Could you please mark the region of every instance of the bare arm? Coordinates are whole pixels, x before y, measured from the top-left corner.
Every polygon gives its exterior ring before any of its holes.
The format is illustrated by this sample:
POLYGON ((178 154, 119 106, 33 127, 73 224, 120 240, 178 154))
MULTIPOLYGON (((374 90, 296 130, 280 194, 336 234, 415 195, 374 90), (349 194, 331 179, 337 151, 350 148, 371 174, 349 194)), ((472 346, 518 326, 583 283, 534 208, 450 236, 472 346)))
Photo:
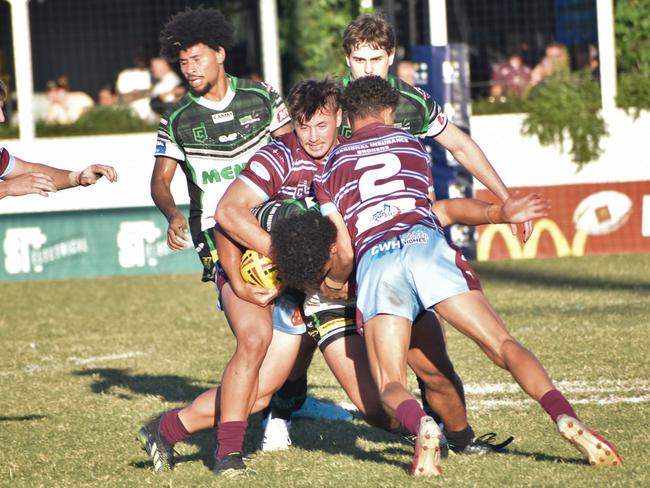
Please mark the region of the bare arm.
MULTIPOLYGON (((503 203, 495 204, 473 199, 447 199, 433 202, 432 210, 438 217, 442 226, 455 224, 474 225, 510 223, 522 223, 546 216, 550 207, 549 201, 538 194, 533 193, 522 197, 516 193, 503 203)), ((531 236, 524 233, 524 242, 531 236)))
POLYGON ((234 293, 240 298, 256 304, 260 306, 265 306, 273 300, 278 294, 279 290, 270 290, 252 285, 244 281, 241 275, 240 266, 242 253, 237 244, 227 235, 222 231, 215 228, 214 233, 217 250, 219 257, 219 263, 228 277, 228 281, 234 293))
POLYGON ((236 179, 227 189, 216 208, 215 219, 221 228, 233 239, 248 249, 252 249, 266 256, 270 255, 271 239, 270 234, 261 228, 255 216, 251 213, 251 209, 263 203, 263 199, 243 181, 236 179))
POLYGON ((281 135, 292 131, 292 125, 290 121, 282 126, 271 133, 271 136, 275 138, 281 135))
POLYGON ((337 237, 335 247, 331 254, 330 268, 321 285, 321 292, 326 296, 333 298, 347 298, 348 294, 347 282, 352 272, 353 268, 354 255, 350 236, 342 216, 337 211, 328 215, 331 221, 335 224, 337 231, 337 237))
POLYGON ((178 164, 176 160, 170 158, 158 156, 156 159, 150 185, 151 189, 151 196, 156 206, 163 214, 169 223, 167 233, 167 244, 170 249, 175 250, 181 250, 185 248, 188 241, 187 233, 188 229, 187 221, 176 205, 171 190, 171 183, 178 164))
POLYGON ((60 169, 45 164, 33 163, 15 157, 16 164, 14 170, 0 184, 0 197, 25 195, 33 193, 48 196, 48 192, 54 192, 58 190, 79 186, 88 186, 94 184, 104 175, 111 182, 117 181, 117 173, 113 167, 102 165, 92 165, 81 171, 72 171, 60 169))

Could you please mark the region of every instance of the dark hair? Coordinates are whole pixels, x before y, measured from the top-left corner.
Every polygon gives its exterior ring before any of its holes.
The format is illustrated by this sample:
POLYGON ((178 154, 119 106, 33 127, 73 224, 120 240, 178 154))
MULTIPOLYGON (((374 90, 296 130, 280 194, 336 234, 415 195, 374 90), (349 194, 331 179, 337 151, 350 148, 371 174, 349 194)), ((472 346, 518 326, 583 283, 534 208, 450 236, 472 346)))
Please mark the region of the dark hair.
POLYGON ((287 98, 287 107, 292 120, 299 123, 309 119, 320 110, 326 108, 335 112, 341 107, 342 95, 340 85, 336 82, 329 79, 323 80, 303 80, 294 85, 287 98))
POLYGON ((379 113, 386 108, 396 109, 399 98, 397 91, 391 86, 389 82, 378 76, 365 76, 349 83, 345 89, 343 100, 343 108, 349 118, 354 119, 362 118, 379 113))
POLYGON ((376 49, 384 49, 389 55, 393 52, 396 44, 394 31, 391 25, 383 15, 370 15, 366 14, 358 17, 348 25, 343 35, 343 45, 346 55, 350 55, 353 50, 364 44, 366 44, 376 49))
POLYGON ((189 8, 172 16, 164 26, 160 35, 161 55, 172 63, 178 60, 180 51, 187 49, 197 44, 202 43, 215 50, 223 49, 228 51, 234 43, 234 28, 219 10, 200 6, 195 9, 189 8))
POLYGON ((0 103, 4 102, 7 98, 8 94, 8 90, 5 84, 1 79, 0 81, 0 103))
POLYGON ((330 251, 336 240, 337 234, 336 227, 329 218, 322 216, 318 211, 309 211, 299 214, 290 216, 275 223, 271 231, 271 257, 278 272, 278 276, 282 283, 289 287, 304 291, 318 289, 323 278, 325 266, 330 256, 330 251))

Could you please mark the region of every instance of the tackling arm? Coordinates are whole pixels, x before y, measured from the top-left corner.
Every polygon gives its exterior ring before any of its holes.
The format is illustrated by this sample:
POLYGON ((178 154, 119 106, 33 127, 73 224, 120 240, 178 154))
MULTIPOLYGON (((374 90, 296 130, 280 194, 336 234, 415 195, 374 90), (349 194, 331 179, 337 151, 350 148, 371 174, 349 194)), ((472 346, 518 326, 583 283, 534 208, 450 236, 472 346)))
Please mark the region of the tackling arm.
POLYGON ((215 214, 215 219, 222 229, 237 242, 247 248, 252 249, 266 256, 270 255, 271 239, 270 234, 261 228, 251 209, 263 203, 263 199, 244 182, 237 179, 227 189, 217 206, 215 214))
POLYGON ((346 226, 342 216, 338 212, 328 213, 328 218, 335 224, 337 231, 337 235, 336 242, 331 254, 330 268, 322 283, 321 290, 325 295, 335 298, 347 298, 348 292, 346 284, 353 270, 354 256, 351 240, 346 226))

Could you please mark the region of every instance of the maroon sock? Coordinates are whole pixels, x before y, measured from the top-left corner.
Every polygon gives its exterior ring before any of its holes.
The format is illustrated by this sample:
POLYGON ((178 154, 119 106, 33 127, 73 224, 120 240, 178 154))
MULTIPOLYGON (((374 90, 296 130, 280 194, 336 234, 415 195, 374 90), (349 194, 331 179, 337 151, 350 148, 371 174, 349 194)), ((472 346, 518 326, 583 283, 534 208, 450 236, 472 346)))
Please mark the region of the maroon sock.
POLYGON ((228 422, 218 422, 218 432, 217 436, 218 442, 217 459, 220 460, 226 455, 235 452, 242 452, 243 444, 247 426, 247 421, 232 421, 228 422))
POLYGON ((542 396, 539 402, 543 409, 550 415, 554 422, 556 422, 558 417, 563 414, 568 415, 577 419, 578 418, 571 405, 559 390, 551 390, 542 396))
POLYGON ((401 425, 408 431, 417 436, 419 429, 420 421, 422 417, 427 415, 417 400, 413 399, 403 401, 399 404, 396 410, 396 418, 401 425))
POLYGON ((161 437, 170 444, 174 445, 178 442, 187 440, 191 435, 182 423, 179 417, 179 409, 176 409, 169 412, 164 415, 161 420, 159 429, 161 437))

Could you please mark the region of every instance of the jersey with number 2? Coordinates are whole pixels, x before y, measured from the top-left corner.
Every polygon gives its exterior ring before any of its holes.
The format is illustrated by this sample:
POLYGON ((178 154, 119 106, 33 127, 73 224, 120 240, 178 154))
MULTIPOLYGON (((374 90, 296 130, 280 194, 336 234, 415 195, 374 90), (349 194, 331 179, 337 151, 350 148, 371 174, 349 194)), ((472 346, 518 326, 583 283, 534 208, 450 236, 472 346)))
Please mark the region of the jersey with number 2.
POLYGON ((316 195, 321 203, 321 211, 325 216, 336 210, 342 215, 352 240, 356 258, 360 258, 367 249, 382 241, 401 234, 417 224, 422 224, 435 229, 439 228, 430 207, 429 195, 432 190, 432 183, 428 163, 428 155, 416 137, 402 130, 381 124, 374 123, 357 130, 346 143, 338 146, 330 155, 316 182, 316 195))

